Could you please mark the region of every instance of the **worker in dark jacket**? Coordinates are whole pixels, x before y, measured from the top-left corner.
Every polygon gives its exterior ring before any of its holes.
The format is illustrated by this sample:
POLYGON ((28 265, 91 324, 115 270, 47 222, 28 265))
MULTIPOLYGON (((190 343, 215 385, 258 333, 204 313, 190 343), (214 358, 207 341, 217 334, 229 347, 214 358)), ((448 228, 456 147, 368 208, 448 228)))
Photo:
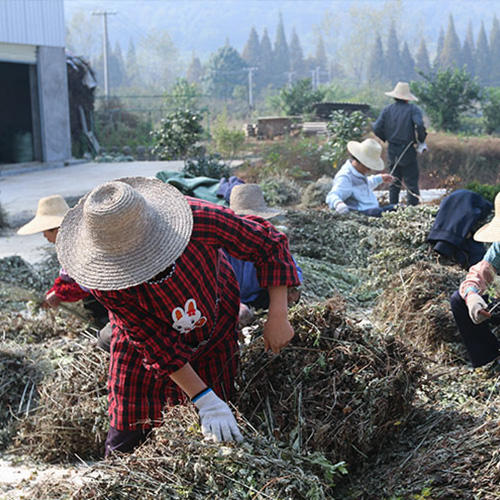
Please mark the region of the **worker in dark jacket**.
POLYGON ((373 131, 378 138, 389 143, 388 151, 389 167, 390 172, 395 178, 389 189, 389 204, 398 204, 402 179, 407 187, 407 200, 409 205, 417 205, 419 200, 419 189, 418 185, 419 173, 417 159, 417 152, 423 152, 428 148, 425 144, 426 132, 420 108, 411 102, 419 100, 410 92, 408 82, 398 82, 393 91, 384 93, 395 99, 394 103, 384 108, 373 126, 373 131))

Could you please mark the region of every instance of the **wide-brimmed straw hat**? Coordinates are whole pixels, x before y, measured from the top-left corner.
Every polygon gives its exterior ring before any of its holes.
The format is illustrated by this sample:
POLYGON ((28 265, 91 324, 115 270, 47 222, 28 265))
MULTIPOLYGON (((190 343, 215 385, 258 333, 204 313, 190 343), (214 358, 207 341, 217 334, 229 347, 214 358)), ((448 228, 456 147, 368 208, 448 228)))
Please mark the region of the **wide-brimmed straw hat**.
POLYGON ((256 215, 266 219, 278 216, 284 212, 279 209, 269 207, 265 201, 264 198, 261 187, 257 184, 240 184, 231 189, 230 200, 230 207, 237 215, 256 215))
POLYGON ((347 145, 347 149, 352 156, 366 167, 374 171, 382 171, 385 167, 384 163, 381 157, 382 151, 382 146, 375 140, 371 138, 367 138, 362 143, 355 141, 349 141, 347 145))
POLYGON ((29 235, 59 227, 65 215, 69 209, 69 207, 63 197, 59 195, 53 195, 39 199, 38 205, 35 217, 29 222, 20 228, 16 233, 20 235, 29 235))
POLYGON ((481 242, 500 242, 500 193, 498 193, 495 198, 495 214, 492 220, 488 223, 481 227, 473 236, 474 240, 481 242))
POLYGON ((418 101, 418 98, 411 93, 409 85, 407 82, 398 82, 393 90, 389 92, 385 92, 385 95, 395 98, 408 101, 418 101))
POLYGON ((193 225, 192 211, 184 195, 174 187, 159 180, 132 176, 105 183, 95 188, 79 201, 77 205, 67 213, 62 222, 56 241, 56 248, 59 261, 69 275, 79 284, 91 289, 116 290, 138 285, 156 276, 175 262, 189 243, 193 225))

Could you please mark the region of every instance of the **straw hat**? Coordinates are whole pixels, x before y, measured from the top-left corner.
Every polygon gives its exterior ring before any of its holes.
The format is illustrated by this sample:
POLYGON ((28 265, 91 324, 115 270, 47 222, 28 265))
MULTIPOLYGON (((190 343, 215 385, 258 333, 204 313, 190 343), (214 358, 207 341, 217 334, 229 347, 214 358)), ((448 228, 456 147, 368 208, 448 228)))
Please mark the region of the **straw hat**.
POLYGON ((53 195, 39 199, 38 205, 35 217, 31 221, 20 228, 16 233, 20 235, 29 235, 59 227, 69 207, 63 197, 59 195, 53 195))
POLYGON ((73 209, 69 210, 61 224, 56 241, 56 249, 60 263, 71 277, 79 284, 91 289, 108 290, 117 290, 137 285, 157 275, 175 262, 189 243, 193 225, 193 216, 190 206, 182 193, 172 186, 157 179, 149 179, 142 177, 130 177, 108 182, 96 187, 82 199, 73 209))
POLYGON ((495 215, 491 221, 480 228, 474 235, 474 240, 481 242, 500 242, 500 193, 498 193, 495 198, 495 215))
POLYGON ((255 184, 238 184, 231 190, 230 199, 230 207, 237 215, 256 215, 261 217, 267 219, 277 216, 283 213, 282 210, 271 208, 265 202, 262 191, 259 185, 255 184))
POLYGON ((381 159, 382 147, 377 141, 371 138, 368 138, 361 143, 354 141, 349 141, 347 145, 348 152, 366 167, 374 171, 382 171, 385 167, 383 160, 381 159))
POLYGON ((395 98, 410 101, 418 101, 418 98, 410 92, 409 84, 406 82, 398 82, 393 90, 389 92, 385 92, 385 95, 395 98))

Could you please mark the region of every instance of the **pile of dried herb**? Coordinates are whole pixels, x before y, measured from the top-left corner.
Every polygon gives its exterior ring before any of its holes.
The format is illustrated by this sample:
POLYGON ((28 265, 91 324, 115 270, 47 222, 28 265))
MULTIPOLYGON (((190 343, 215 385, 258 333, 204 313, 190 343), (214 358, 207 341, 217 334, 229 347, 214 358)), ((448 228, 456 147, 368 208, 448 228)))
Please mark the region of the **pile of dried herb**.
POLYGON ((435 263, 422 262, 408 267, 394 274, 392 279, 393 287, 386 289, 380 297, 373 313, 384 323, 386 328, 406 341, 418 347, 421 352, 428 353, 439 353, 441 361, 454 356, 449 344, 459 342, 456 324, 451 311, 449 299, 453 292, 457 289, 464 274, 460 269, 435 263))
POLYGON ((85 459, 103 457, 104 442, 108 427, 107 404, 107 390, 106 386, 109 361, 109 355, 95 347, 95 340, 82 338, 77 341, 61 341, 58 347, 55 343, 46 354, 54 367, 36 387, 38 406, 20 422, 15 446, 23 452, 47 462, 58 462, 73 461, 78 457, 85 459))
MULTIPOLYGON (((73 500, 140 498, 146 500, 154 500, 158 498, 191 499, 221 498, 242 499, 287 499, 308 498, 314 500, 331 499, 335 481, 345 470, 342 463, 332 464, 320 453, 300 454, 279 442, 261 436, 241 419, 240 426, 246 439, 241 445, 221 444, 204 441, 199 430, 197 413, 190 407, 177 407, 168 411, 165 416, 167 424, 155 431, 149 441, 129 455, 116 454, 110 459, 94 465, 88 473, 83 486, 72 493, 73 500)), ((59 484, 57 490, 59 495, 72 492, 70 484, 64 488, 59 484)))
POLYGON ((291 319, 296 334, 290 345, 278 356, 272 356, 264 352, 262 342, 253 342, 242 351, 242 373, 239 399, 235 401, 241 412, 257 429, 286 443, 299 452, 322 451, 334 462, 344 459, 351 470, 368 454, 380 448, 410 408, 421 371, 417 358, 398 340, 374 330, 369 322, 360 323, 349 318, 342 310, 342 302, 332 298, 328 303, 294 308, 291 319))
POLYGON ((0 448, 7 446, 16 431, 18 419, 28 414, 36 405, 37 394, 36 386, 41 377, 40 365, 35 362, 31 354, 21 347, 4 344, 0 350, 0 448))

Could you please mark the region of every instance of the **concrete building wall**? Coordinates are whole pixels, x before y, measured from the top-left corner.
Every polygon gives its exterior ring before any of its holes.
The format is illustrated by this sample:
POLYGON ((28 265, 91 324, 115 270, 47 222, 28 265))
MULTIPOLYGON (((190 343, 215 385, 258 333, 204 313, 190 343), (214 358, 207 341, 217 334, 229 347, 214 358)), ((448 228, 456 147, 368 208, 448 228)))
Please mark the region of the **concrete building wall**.
POLYGON ((38 61, 37 65, 38 81, 38 95, 40 111, 40 117, 41 145, 43 161, 48 162, 57 162, 66 160, 71 157, 71 141, 66 61, 64 47, 45 47, 38 47, 38 61))
POLYGON ((0 0, 0 42, 19 44, 42 45, 56 47, 65 47, 64 9, 63 0, 0 0))

